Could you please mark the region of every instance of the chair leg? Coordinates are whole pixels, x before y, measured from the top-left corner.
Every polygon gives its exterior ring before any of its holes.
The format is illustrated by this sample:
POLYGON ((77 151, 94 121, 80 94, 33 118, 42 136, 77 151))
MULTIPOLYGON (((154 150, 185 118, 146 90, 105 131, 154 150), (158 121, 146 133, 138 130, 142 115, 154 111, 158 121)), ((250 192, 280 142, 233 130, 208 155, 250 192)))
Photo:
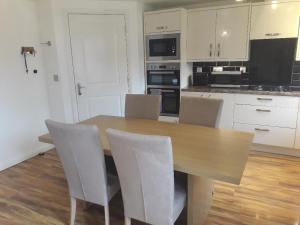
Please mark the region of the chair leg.
POLYGON ((109 211, 109 205, 105 206, 104 205, 105 217, 105 225, 109 225, 110 224, 109 211))
POLYGON ((75 224, 76 212, 76 199, 72 197, 71 198, 71 214, 70 221, 70 225, 74 225, 75 224))
POLYGON ((125 225, 131 225, 131 219, 129 217, 125 217, 125 225))

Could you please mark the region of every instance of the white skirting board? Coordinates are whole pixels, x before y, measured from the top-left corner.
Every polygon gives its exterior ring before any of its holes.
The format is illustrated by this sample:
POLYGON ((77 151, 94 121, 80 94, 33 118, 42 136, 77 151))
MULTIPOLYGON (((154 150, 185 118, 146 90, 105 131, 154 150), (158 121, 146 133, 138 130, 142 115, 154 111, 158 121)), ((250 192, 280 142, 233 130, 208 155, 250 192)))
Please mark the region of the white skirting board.
POLYGON ((0 163, 0 171, 2 171, 20 163, 33 157, 39 154, 39 153, 43 153, 48 151, 54 148, 53 145, 47 144, 46 144, 42 147, 29 152, 26 152, 26 154, 18 155, 18 156, 14 158, 0 163))
POLYGON ((258 144, 252 144, 251 149, 251 151, 265 152, 270 153, 284 155, 299 157, 300 157, 300 149, 288 148, 281 147, 275 146, 264 145, 258 144))

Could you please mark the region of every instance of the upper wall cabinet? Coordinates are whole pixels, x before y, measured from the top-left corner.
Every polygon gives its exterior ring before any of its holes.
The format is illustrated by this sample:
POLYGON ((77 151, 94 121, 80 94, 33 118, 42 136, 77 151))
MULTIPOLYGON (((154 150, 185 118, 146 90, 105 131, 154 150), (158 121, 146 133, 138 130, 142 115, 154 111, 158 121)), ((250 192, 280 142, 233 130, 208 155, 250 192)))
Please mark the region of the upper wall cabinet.
MULTIPOLYGON (((299 36, 298 38, 298 44, 297 51, 296 60, 299 61, 300 61, 300 38, 299 36)), ((299 35, 300 37, 300 24, 299 26, 299 35)))
POLYGON ((168 32, 168 33, 175 32, 180 32, 181 30, 181 22, 183 9, 174 9, 172 10, 167 10, 150 12, 146 12, 144 18, 145 34, 159 33, 163 33, 168 32))
POLYGON ((264 4, 260 3, 252 5, 251 26, 250 39, 258 39, 281 38, 285 38, 298 37, 298 31, 300 11, 300 2, 284 2, 280 3, 270 3, 264 4))
POLYGON ((188 13, 187 40, 187 56, 189 61, 198 60, 210 60, 214 58, 215 46, 215 42, 216 20, 217 14, 215 10, 203 10, 199 11, 193 11, 188 13))
POLYGON ((218 10, 217 15, 216 40, 216 56, 218 60, 248 60, 248 53, 249 31, 249 6, 240 7, 218 10))
POLYGON ((205 9, 193 10, 188 13, 187 36, 187 55, 188 61, 232 61, 236 60, 241 61, 248 60, 249 20, 249 5, 241 6, 218 9, 205 9))

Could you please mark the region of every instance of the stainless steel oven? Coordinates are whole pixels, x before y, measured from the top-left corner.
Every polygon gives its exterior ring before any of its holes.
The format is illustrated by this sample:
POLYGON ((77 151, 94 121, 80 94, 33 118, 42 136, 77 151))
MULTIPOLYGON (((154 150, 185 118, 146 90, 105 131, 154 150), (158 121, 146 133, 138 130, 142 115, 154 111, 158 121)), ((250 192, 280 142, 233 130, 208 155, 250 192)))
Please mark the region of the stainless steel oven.
POLYGON ((171 87, 180 87, 180 64, 178 63, 159 64, 155 63, 150 63, 152 64, 147 64, 147 86, 150 87, 154 88, 171 87))
POLYGON ((151 63, 147 65, 147 94, 152 95, 161 95, 162 99, 161 111, 161 115, 170 116, 176 116, 179 114, 180 94, 180 63, 166 63, 162 64, 158 63, 151 63))
POLYGON ((162 88, 149 88, 148 87, 147 92, 149 95, 161 95, 162 98, 161 113, 162 116, 176 116, 179 114, 180 100, 180 89, 162 88))
POLYGON ((149 61, 173 60, 179 60, 180 58, 180 35, 181 34, 178 33, 174 34, 168 34, 154 35, 150 35, 146 36, 146 60, 149 61))

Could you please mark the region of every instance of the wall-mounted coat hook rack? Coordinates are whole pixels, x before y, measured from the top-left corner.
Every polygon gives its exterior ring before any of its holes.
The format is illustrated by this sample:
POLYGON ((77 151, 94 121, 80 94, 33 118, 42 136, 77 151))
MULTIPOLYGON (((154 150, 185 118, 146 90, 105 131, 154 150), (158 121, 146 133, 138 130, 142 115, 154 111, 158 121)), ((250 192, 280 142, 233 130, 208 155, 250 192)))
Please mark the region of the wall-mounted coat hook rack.
POLYGON ((28 75, 29 69, 28 71, 27 59, 27 55, 30 55, 35 56, 36 52, 34 48, 35 47, 21 47, 21 54, 23 55, 25 63, 26 72, 28 75))
POLYGON ((46 41, 48 42, 43 42, 39 44, 45 45, 52 46, 52 45, 51 41, 46 41))

